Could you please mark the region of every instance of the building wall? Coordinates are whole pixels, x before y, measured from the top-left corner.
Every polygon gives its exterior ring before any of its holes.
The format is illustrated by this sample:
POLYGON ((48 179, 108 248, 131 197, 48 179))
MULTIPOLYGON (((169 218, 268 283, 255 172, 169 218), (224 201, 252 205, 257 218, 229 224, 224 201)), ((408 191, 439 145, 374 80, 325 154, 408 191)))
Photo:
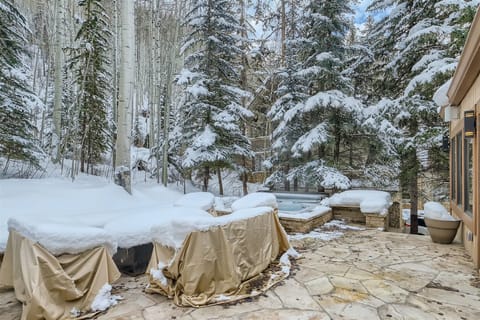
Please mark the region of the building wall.
MULTIPOLYGON (((459 107, 459 120, 451 120, 450 129, 450 137, 452 138, 461 133, 463 138, 464 120, 464 111, 471 110, 475 110, 476 118, 476 133, 473 139, 473 194, 472 205, 473 203, 472 217, 466 214, 464 206, 465 200, 464 185, 466 181, 464 166, 465 162, 463 157, 465 140, 462 138, 462 165, 462 200, 460 206, 457 202, 455 194, 456 192, 453 180, 450 188, 451 200, 450 206, 452 214, 463 221, 460 228, 461 238, 467 251, 471 255, 477 269, 480 268, 480 219, 479 200, 480 185, 479 172, 480 160, 479 156, 480 144, 480 78, 478 75, 475 81, 463 99, 459 107)), ((456 172, 454 165, 455 159, 455 150, 451 150, 451 158, 450 175, 452 178, 452 173, 456 172)))

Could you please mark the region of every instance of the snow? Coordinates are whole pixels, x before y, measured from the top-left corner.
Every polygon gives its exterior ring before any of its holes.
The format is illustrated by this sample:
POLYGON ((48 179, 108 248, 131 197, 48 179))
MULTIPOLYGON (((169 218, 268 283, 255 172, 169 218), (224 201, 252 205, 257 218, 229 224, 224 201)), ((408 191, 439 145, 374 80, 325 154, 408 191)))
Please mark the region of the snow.
MULTIPOLYGON (((229 301, 231 298, 222 294, 218 295, 217 298, 216 296, 214 300, 218 302, 225 301, 229 301)), ((252 293, 253 295, 253 292, 252 293)))
POLYGON ((322 122, 316 126, 316 127, 309 131, 298 139, 292 147, 291 151, 293 152, 293 157, 301 157, 303 152, 305 153, 313 149, 314 146, 327 142, 329 136, 328 131, 328 125, 326 122, 322 122))
MULTIPOLYGON (((215 198, 209 193, 191 193, 184 196, 178 191, 161 186, 155 183, 133 183, 133 194, 129 195, 122 188, 103 178, 80 174, 73 184, 70 179, 58 178, 31 179, 27 180, 17 179, 0 179, 0 252, 4 251, 7 243, 9 227, 41 244, 54 254, 82 252, 86 249, 105 244, 111 253, 115 252, 117 247, 128 248, 157 240, 161 243, 166 243, 175 248, 179 247, 189 232, 197 230, 207 230, 212 227, 218 226, 272 212, 272 206, 276 207, 275 195, 265 194, 271 200, 255 203, 259 207, 240 210, 222 217, 214 217, 206 211, 198 209, 207 203, 212 206, 215 198), (174 202, 193 206, 189 207, 174 206, 174 202), (260 207, 261 202, 268 206, 260 207), (201 202, 208 197, 208 202, 201 202)), ((217 200, 217 208, 227 209, 237 197, 224 197, 217 200)))
POLYGON ((384 215, 388 213, 388 209, 391 205, 391 197, 389 193, 381 191, 371 190, 350 190, 335 194, 329 198, 328 203, 329 206, 359 206, 362 213, 376 213, 384 215))
POLYGON ((321 231, 317 229, 305 234, 297 234, 289 235, 289 240, 293 240, 314 239, 318 239, 324 241, 330 241, 338 238, 344 235, 343 234, 343 233, 339 231, 321 231))
MULTIPOLYGON (((152 242, 154 235, 152 231, 152 227, 169 224, 174 220, 179 218, 182 219, 205 217, 206 218, 212 217, 209 213, 201 209, 190 207, 183 207, 163 206, 139 214, 135 214, 134 219, 129 215, 123 216, 113 220, 105 225, 105 230, 117 240, 119 248, 127 248, 152 242)), ((195 202, 192 202, 192 206, 194 206, 195 202)))
POLYGON ((453 78, 450 78, 450 79, 440 86, 434 94, 433 97, 433 101, 440 107, 446 106, 449 104, 449 100, 447 94, 449 88, 451 84, 453 78))
POLYGON ((122 188, 103 178, 83 175, 79 175, 73 184, 70 179, 62 178, 26 179, 0 179, 0 253, 5 250, 8 237, 8 227, 7 223, 10 218, 28 222, 30 221, 70 226, 102 228, 120 218, 125 217, 126 226, 131 225, 141 224, 143 220, 147 220, 150 214, 154 216, 161 212, 160 208, 172 205, 174 201, 182 196, 180 192, 155 184, 133 184, 133 195, 129 195, 122 188))
POLYGON ((317 239, 324 241, 330 241, 339 238, 345 234, 340 230, 344 230, 361 231, 366 229, 364 228, 354 226, 346 225, 345 222, 338 220, 331 220, 320 227, 308 233, 304 234, 299 233, 299 234, 288 235, 289 240, 317 239))
POLYGON ((196 208, 207 211, 213 208, 215 202, 215 198, 213 194, 209 192, 194 192, 192 193, 188 193, 184 195, 175 202, 173 206, 183 207, 196 208))
POLYGON ((168 266, 162 262, 159 262, 157 267, 159 268, 157 269, 151 268, 150 273, 153 278, 159 281, 163 286, 167 286, 168 284, 167 278, 164 276, 163 271, 164 268, 168 266))
POLYGON ((290 273, 291 265, 290 258, 297 259, 301 257, 301 256, 294 248, 290 247, 280 258, 280 263, 282 272, 287 275, 291 274, 290 273))
POLYGON ((250 208, 262 207, 267 206, 277 210, 278 206, 277 201, 275 195, 271 193, 261 192, 255 192, 257 193, 252 193, 245 196, 239 199, 232 203, 231 207, 234 212, 240 210, 250 208))
POLYGON ((226 212, 230 212, 232 211, 231 207, 232 203, 238 199, 238 197, 215 197, 215 202, 214 207, 216 211, 226 212))
POLYGON ((338 220, 331 220, 323 225, 323 228, 327 228, 327 229, 331 228, 345 230, 349 230, 360 231, 365 230, 365 228, 347 225, 344 221, 338 220))
POLYGON ((113 237, 109 235, 106 231, 100 228, 46 222, 44 217, 40 217, 36 219, 28 218, 10 218, 8 221, 8 229, 16 231, 25 237, 37 242, 53 254, 58 255, 67 253, 72 254, 80 253, 86 250, 104 245, 112 256, 116 252, 117 244, 113 237))
POLYGON ((312 208, 306 208, 302 210, 295 212, 281 211, 280 210, 278 214, 280 218, 292 218, 300 220, 309 220, 315 217, 323 215, 331 211, 331 208, 325 206, 319 205, 321 206, 316 206, 312 208))
POLYGON ((450 215, 446 209, 441 203, 431 201, 425 203, 424 206, 425 217, 431 219, 450 221, 454 221, 455 219, 450 215))
POLYGON ((214 217, 210 215, 195 216, 177 215, 175 219, 170 220, 152 227, 150 232, 153 236, 153 240, 165 246, 177 249, 181 248, 184 240, 189 233, 196 231, 206 231, 211 228, 225 225, 232 222, 251 218, 262 215, 272 213, 272 207, 258 207, 235 211, 231 214, 218 217, 214 217))
POLYGON ((111 292, 112 288, 110 284, 105 284, 99 291, 97 295, 91 305, 91 310, 94 311, 104 311, 110 307, 111 306, 113 306, 117 304, 118 300, 121 300, 121 297, 117 295, 111 295, 111 292))

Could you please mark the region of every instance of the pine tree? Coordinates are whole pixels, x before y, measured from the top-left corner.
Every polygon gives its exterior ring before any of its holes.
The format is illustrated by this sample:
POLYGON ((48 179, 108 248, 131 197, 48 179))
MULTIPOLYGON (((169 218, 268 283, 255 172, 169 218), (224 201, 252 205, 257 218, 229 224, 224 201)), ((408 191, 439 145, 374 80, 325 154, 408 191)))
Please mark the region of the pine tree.
POLYGON ((241 56, 242 52, 238 46, 239 22, 233 14, 233 5, 231 1, 221 0, 201 0, 192 2, 191 10, 186 15, 186 25, 189 31, 181 51, 188 54, 185 59, 185 66, 178 78, 177 83, 185 86, 185 97, 183 125, 183 136, 186 147, 183 158, 182 164, 184 168, 195 169, 200 169, 202 173, 204 190, 208 190, 208 181, 213 170, 231 165, 237 156, 252 156, 249 142, 239 127, 240 119, 254 116, 250 111, 241 106, 241 98, 248 94, 239 87, 239 60, 236 58, 241 56))
POLYGON ((284 111, 280 121, 274 132, 277 146, 281 146, 293 157, 288 175, 289 180, 300 180, 306 183, 314 183, 327 188, 348 188, 349 180, 333 167, 339 164, 341 143, 348 137, 355 122, 355 115, 360 113, 361 103, 351 96, 353 91, 348 78, 344 76, 345 48, 345 39, 350 25, 346 14, 351 12, 348 1, 310 1, 306 7, 301 27, 302 37, 290 42, 296 45, 295 70, 291 75, 287 75, 285 84, 292 80, 297 89, 284 87, 286 95, 281 95, 271 112, 279 116, 278 105, 285 105, 286 97, 290 100, 288 110, 284 111), (338 183, 333 182, 332 175, 337 175, 338 183), (297 100, 291 100, 295 96, 297 100))
POLYGON ((27 53, 27 42, 26 37, 29 31, 25 17, 19 12, 11 1, 1 0, 0 5, 0 156, 5 157, 7 161, 11 159, 24 161, 40 169, 40 163, 44 156, 43 151, 38 147, 39 143, 34 138, 35 127, 32 121, 31 114, 35 105, 41 104, 31 88, 29 79, 30 71, 26 63, 27 53))
POLYGON ((78 4, 83 10, 85 18, 76 36, 78 47, 72 50, 72 57, 70 61, 70 68, 74 69, 76 83, 79 89, 79 95, 77 101, 79 127, 77 136, 80 146, 80 170, 84 172, 93 171, 93 165, 101 161, 103 153, 109 149, 110 138, 111 134, 108 122, 109 98, 111 87, 111 74, 108 68, 110 61, 108 51, 111 34, 109 30, 109 19, 105 12, 102 1, 96 0, 81 0, 78 4))
POLYGON ((432 100, 433 94, 454 72, 459 54, 458 33, 463 34, 460 30, 465 28, 465 12, 470 12, 474 4, 465 1, 451 2, 440 2, 431 0, 413 1, 388 1, 383 0, 372 3, 370 10, 380 10, 389 8, 391 13, 378 22, 370 36, 375 40, 373 50, 378 70, 374 77, 375 81, 373 84, 378 96, 371 99, 373 104, 384 96, 381 101, 375 104, 377 119, 378 133, 386 138, 397 155, 401 163, 400 181, 405 189, 410 193, 412 212, 412 233, 416 233, 416 216, 418 193, 417 181, 420 173, 428 167, 428 158, 419 156, 439 147, 445 128, 437 112, 437 107, 432 100))
POLYGON ((284 18, 281 29, 285 36, 284 43, 281 44, 283 56, 279 57, 282 63, 279 67, 276 73, 276 77, 270 81, 279 83, 275 93, 276 99, 267 114, 272 122, 274 129, 272 135, 273 139, 272 148, 274 151, 274 156, 273 163, 277 163, 277 167, 267 181, 267 184, 273 184, 283 182, 286 190, 290 189, 290 182, 287 178, 288 173, 293 165, 293 160, 291 157, 291 149, 298 134, 294 128, 288 128, 288 131, 284 126, 283 119, 286 113, 307 97, 304 78, 297 72, 302 68, 298 55, 299 49, 302 44, 302 41, 297 41, 301 36, 301 22, 299 18, 300 14, 296 3, 283 1, 282 4, 282 14, 284 18))

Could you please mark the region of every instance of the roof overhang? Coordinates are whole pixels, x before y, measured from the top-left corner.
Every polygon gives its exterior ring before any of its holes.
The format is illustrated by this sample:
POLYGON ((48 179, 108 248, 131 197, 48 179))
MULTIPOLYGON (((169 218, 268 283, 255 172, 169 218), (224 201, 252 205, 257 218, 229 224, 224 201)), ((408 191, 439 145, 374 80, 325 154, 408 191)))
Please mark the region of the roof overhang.
POLYGON ((455 106, 459 105, 478 76, 480 72, 480 8, 477 12, 470 28, 466 42, 452 81, 447 93, 450 105, 455 106))

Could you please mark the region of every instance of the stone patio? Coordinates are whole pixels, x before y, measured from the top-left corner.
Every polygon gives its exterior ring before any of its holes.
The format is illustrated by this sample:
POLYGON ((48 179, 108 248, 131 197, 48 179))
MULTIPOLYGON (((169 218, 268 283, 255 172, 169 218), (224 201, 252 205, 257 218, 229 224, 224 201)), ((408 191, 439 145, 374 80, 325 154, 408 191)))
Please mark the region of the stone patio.
MULTIPOLYGON (((473 320, 480 319, 480 281, 470 258, 460 244, 444 245, 432 243, 429 237, 379 231, 374 228, 362 231, 343 231, 345 236, 329 241, 309 238, 292 242, 303 256, 294 266, 292 275, 283 283, 269 291, 263 296, 232 305, 215 306, 196 309, 177 307, 164 296, 145 294, 146 276, 122 277, 113 290, 124 298, 118 305, 98 317, 98 319, 250 319, 372 319, 446 319, 473 320)), ((15 299, 13 291, 0 291, 0 320, 20 319, 21 306, 15 299)))

